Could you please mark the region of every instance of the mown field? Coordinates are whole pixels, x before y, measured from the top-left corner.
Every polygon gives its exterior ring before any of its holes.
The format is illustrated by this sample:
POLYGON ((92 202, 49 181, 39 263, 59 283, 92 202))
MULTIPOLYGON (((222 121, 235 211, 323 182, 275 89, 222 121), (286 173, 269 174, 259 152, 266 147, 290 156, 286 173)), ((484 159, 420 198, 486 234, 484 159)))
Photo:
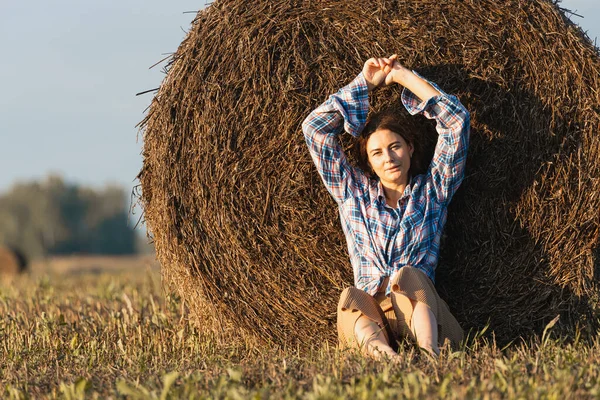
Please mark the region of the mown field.
POLYGON ((220 340, 210 328, 200 329, 189 320, 180 300, 163 294, 158 270, 149 264, 124 268, 79 268, 62 266, 46 272, 40 269, 31 274, 0 284, 0 398, 14 399, 35 398, 150 398, 238 399, 289 398, 318 399, 449 398, 453 399, 538 398, 558 399, 575 398, 600 398, 600 342, 597 336, 564 338, 556 337, 549 326, 543 336, 512 344, 503 349, 493 344, 489 331, 472 334, 465 347, 457 352, 444 351, 438 361, 430 360, 411 347, 403 349, 400 363, 391 365, 364 358, 354 353, 343 353, 325 343, 316 342, 312 350, 285 349, 272 346, 257 346, 232 331, 220 340))

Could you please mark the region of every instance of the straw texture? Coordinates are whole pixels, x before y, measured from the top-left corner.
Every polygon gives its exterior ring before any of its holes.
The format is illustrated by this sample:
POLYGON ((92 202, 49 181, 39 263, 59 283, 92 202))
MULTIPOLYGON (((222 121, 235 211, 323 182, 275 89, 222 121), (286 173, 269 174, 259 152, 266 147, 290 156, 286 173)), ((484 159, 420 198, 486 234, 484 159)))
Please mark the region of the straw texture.
MULTIPOLYGON (((472 132, 466 179, 451 205, 437 278, 437 288, 464 329, 483 326, 489 320, 499 339, 508 340, 541 327, 559 312, 579 319, 592 308, 597 286, 600 216, 600 59, 595 48, 552 2, 543 0, 471 1, 424 0, 390 1, 334 0, 242 1, 222 0, 199 12, 186 38, 169 61, 166 76, 141 124, 144 141, 140 199, 165 277, 193 309, 208 301, 215 307, 212 317, 225 326, 233 323, 245 332, 282 343, 310 343, 325 337, 335 341, 335 309, 341 290, 352 283, 352 274, 335 203, 326 192, 308 154, 300 126, 309 112, 359 73, 366 58, 398 53, 401 61, 459 97, 472 114, 472 132)), ((399 101, 400 87, 379 89, 370 99, 373 111, 399 101)), ((402 113, 405 122, 421 132, 426 143, 435 140, 434 128, 428 121, 402 113)))

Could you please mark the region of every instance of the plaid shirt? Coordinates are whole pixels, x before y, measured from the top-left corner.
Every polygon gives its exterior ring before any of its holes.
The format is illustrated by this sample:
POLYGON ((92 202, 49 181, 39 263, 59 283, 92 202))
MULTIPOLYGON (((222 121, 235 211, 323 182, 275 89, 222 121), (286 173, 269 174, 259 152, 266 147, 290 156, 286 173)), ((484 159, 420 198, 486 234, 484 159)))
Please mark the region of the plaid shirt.
MULTIPOLYGON (((387 206, 382 185, 378 179, 370 179, 359 169, 351 165, 345 155, 337 138, 344 130, 357 138, 365 125, 368 112, 368 91, 366 81, 361 73, 348 85, 332 96, 307 117, 302 126, 308 148, 326 187, 337 203, 354 273, 355 286, 374 296, 385 279, 404 266, 410 265, 424 271, 433 282, 439 254, 440 241, 447 216, 447 205, 463 179, 469 138, 470 122, 469 113, 455 96, 448 95, 432 84, 442 94, 423 102, 405 87, 402 94, 402 102, 411 115, 421 113, 430 119, 436 119, 439 136, 434 156, 426 174, 412 177, 396 207, 387 206)), ((389 283, 385 290, 389 294, 389 283)))

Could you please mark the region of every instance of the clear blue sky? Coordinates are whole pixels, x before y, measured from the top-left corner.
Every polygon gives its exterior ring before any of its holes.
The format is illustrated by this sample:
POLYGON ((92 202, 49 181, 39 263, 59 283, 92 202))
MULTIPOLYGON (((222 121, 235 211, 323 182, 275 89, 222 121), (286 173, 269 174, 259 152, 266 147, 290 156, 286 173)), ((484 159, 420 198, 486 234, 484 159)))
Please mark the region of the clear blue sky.
MULTIPOLYGON (((0 192, 7 190, 15 181, 37 179, 56 172, 71 182, 99 187, 109 183, 123 185, 128 192, 141 165, 141 144, 136 141, 137 131, 135 126, 143 117, 152 95, 136 97, 135 93, 159 86, 163 76, 160 68, 147 69, 165 54, 176 50, 195 14, 184 14, 204 7, 205 1, 179 0, 175 1, 155 0, 0 0, 0 47, 2 54, 0 73, 3 83, 0 89, 0 192)), ((581 14, 585 18, 572 17, 593 39, 600 36, 600 0, 563 0, 561 6, 581 14)))
POLYGON ((141 165, 141 143, 136 142, 137 132, 135 125, 144 117, 144 111, 152 99, 152 94, 136 97, 136 93, 159 86, 164 75, 159 66, 149 70, 150 66, 163 58, 165 53, 175 52, 196 13, 183 14, 204 8, 205 1, 180 0, 176 1, 154 0, 0 0, 0 74, 2 81, 0 92, 0 192, 8 189, 14 181, 37 179, 56 172, 71 182, 99 187, 107 183, 123 185, 129 190, 141 165))

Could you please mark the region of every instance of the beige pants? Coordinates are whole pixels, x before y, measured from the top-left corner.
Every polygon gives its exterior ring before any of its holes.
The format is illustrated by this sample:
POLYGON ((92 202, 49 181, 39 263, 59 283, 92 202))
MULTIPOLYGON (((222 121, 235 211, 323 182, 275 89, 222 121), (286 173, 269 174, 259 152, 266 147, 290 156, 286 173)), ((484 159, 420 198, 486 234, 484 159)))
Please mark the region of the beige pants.
POLYGON ((342 292, 337 311, 337 324, 339 341, 342 347, 360 347, 355 338, 354 329, 356 322, 360 316, 364 315, 378 324, 383 331, 390 346, 395 347, 398 342, 406 338, 415 341, 411 331, 411 322, 413 309, 411 299, 425 304, 431 309, 438 323, 438 338, 440 347, 448 339, 453 347, 457 347, 463 338, 463 331, 455 318, 450 312, 448 306, 439 296, 433 284, 426 274, 416 268, 405 266, 392 276, 391 281, 392 292, 389 297, 383 293, 379 293, 374 297, 354 287, 349 287, 342 292))

